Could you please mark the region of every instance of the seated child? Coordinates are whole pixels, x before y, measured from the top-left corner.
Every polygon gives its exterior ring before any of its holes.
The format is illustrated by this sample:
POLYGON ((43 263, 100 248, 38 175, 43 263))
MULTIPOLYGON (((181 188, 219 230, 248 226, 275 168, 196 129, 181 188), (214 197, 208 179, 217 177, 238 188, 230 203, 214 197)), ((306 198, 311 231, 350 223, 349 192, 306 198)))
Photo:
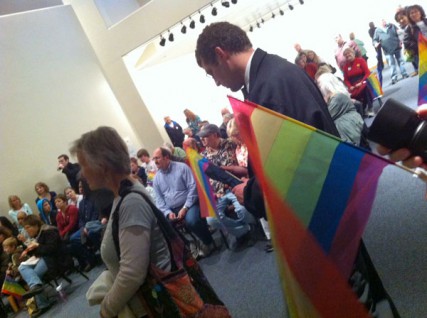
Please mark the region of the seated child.
POLYGON ((22 246, 18 246, 18 242, 16 238, 12 237, 10 237, 6 239, 2 242, 4 252, 9 255, 10 262, 9 263, 8 268, 6 271, 6 275, 19 279, 20 277, 18 268, 21 262, 27 260, 24 258, 20 258, 23 251, 23 250, 22 246))
POLYGON ((4 252, 9 255, 10 262, 6 271, 6 277, 2 287, 2 293, 9 295, 8 299, 14 311, 18 311, 15 299, 18 301, 19 307, 23 307, 23 303, 22 296, 26 291, 23 287, 19 282, 22 279, 19 272, 18 267, 22 261, 26 260, 20 257, 23 250, 22 246, 18 244, 17 238, 10 237, 5 239, 2 244, 4 252))

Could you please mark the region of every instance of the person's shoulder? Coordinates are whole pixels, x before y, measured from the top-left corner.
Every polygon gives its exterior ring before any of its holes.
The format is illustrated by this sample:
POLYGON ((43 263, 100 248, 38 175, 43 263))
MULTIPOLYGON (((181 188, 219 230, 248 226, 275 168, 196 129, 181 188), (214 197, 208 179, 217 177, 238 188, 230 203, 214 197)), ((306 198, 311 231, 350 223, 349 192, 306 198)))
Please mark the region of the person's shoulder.
POLYGON ((231 147, 236 148, 237 144, 230 138, 226 138, 228 139, 221 139, 221 146, 224 147, 231 147))
POLYGON ((145 202, 145 199, 149 196, 143 185, 137 182, 136 182, 129 188, 130 192, 126 194, 124 198, 123 199, 123 204, 128 204, 134 202, 145 202))
POLYGON ((69 205, 69 208, 68 212, 71 213, 78 213, 78 208, 74 205, 69 205))
POLYGON ((189 169, 188 165, 183 162, 173 161, 170 162, 172 169, 182 170, 186 170, 189 169))
POLYGON ((350 101, 351 103, 351 100, 349 96, 343 93, 339 92, 337 93, 333 96, 331 100, 333 99, 334 100, 338 102, 342 102, 342 103, 350 101))
POLYGON ((136 225, 137 224, 141 225, 140 221, 145 220, 152 219, 153 216, 152 213, 147 213, 147 211, 151 210, 149 202, 146 200, 151 200, 149 194, 141 184, 135 183, 131 186, 131 191, 124 198, 120 210, 120 221, 122 225, 126 223, 126 226, 136 225))

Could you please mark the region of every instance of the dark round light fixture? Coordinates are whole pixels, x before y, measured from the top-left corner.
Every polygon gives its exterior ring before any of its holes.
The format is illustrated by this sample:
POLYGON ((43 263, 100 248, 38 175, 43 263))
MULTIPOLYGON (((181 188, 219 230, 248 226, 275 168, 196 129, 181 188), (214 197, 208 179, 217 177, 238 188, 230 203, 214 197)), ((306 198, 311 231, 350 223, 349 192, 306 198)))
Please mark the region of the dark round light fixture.
POLYGON ((222 6, 226 7, 227 8, 231 7, 230 6, 230 2, 228 1, 221 1, 222 6))
MULTIPOLYGON (((213 7, 211 13, 214 17, 215 16, 217 15, 217 8, 215 7, 213 7)), ((211 5, 213 6, 212 3, 211 5)))

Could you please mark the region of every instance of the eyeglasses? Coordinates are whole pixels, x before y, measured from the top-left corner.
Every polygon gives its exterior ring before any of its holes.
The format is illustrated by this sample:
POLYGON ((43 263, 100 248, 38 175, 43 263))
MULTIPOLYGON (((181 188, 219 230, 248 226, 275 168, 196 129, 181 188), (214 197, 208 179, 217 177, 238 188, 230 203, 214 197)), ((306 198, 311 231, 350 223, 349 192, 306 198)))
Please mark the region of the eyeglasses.
POLYGON ((157 157, 153 157, 152 159, 154 160, 158 160, 163 158, 159 156, 157 157))

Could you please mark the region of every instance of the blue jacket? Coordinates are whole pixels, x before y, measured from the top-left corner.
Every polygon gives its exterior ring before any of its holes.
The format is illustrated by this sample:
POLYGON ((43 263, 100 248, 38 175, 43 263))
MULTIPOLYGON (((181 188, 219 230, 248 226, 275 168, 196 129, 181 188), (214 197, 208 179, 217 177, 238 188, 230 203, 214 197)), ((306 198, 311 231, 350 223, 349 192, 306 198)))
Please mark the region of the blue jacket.
POLYGON ((376 28, 373 40, 375 44, 376 43, 380 43, 386 55, 391 55, 400 50, 401 48, 401 44, 398 35, 396 26, 392 24, 387 24, 386 29, 378 27, 376 28))

